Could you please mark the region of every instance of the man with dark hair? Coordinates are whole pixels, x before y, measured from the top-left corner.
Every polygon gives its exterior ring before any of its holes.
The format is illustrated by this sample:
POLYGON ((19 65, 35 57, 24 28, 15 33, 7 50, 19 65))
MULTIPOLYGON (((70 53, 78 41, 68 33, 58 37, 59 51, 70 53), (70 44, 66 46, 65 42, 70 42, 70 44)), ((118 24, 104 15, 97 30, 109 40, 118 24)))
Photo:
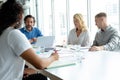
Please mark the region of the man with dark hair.
POLYGON ((40 30, 36 27, 34 27, 35 22, 35 18, 31 15, 27 15, 27 17, 26 15, 24 19, 25 27, 21 28, 20 31, 25 34, 28 39, 29 40, 31 44, 33 44, 37 41, 37 37, 42 36, 43 36, 40 30))
POLYGON ((107 17, 106 13, 102 12, 100 13, 98 13, 95 17, 95 22, 97 26, 100 30, 96 33, 95 39, 92 46, 89 50, 89 51, 93 51, 106 50, 111 50, 109 51, 116 50, 118 47, 119 35, 117 31, 117 30, 114 29, 114 28, 107 24, 107 17))
POLYGON ((103 12, 99 13, 95 16, 95 18, 100 17, 107 17, 107 14, 103 12))

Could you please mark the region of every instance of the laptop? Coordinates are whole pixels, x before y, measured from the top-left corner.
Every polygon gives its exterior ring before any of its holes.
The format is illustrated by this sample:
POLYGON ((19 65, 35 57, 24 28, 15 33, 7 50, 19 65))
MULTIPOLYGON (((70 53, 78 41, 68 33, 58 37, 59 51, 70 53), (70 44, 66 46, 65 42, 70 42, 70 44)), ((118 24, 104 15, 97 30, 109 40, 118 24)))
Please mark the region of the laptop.
POLYGON ((34 44, 37 46, 44 47, 46 52, 47 51, 54 49, 53 46, 55 38, 55 36, 41 36, 43 37, 38 37, 37 40, 38 41, 34 44))

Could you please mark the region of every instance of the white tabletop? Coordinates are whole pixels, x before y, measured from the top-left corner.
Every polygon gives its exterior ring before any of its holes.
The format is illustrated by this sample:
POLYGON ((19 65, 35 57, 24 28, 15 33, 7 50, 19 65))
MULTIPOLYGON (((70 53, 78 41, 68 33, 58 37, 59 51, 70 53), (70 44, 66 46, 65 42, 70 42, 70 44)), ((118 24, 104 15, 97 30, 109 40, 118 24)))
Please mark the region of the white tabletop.
POLYGON ((81 63, 78 63, 75 65, 68 66, 56 68, 48 69, 45 70, 52 74, 55 75, 64 80, 120 80, 120 53, 118 52, 103 51, 99 51, 93 52, 84 51, 83 54, 84 52, 84 58, 81 63))

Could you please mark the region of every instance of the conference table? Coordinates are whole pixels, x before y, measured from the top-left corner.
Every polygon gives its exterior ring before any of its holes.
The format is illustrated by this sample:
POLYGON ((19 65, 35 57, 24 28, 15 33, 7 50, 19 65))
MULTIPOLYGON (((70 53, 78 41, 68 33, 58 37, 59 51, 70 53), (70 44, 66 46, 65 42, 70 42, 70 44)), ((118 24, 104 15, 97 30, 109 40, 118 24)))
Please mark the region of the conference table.
MULTIPOLYGON (((88 51, 88 47, 78 47, 74 46, 74 47, 69 46, 69 47, 56 48, 57 51, 58 49, 58 53, 60 57, 59 60, 54 62, 49 66, 45 69, 43 70, 39 70, 41 73, 49 77, 49 80, 120 80, 120 51, 88 51), (59 63, 61 64, 62 62, 62 65, 59 65, 59 63)), ((50 52, 45 52, 38 54, 41 57, 49 57, 52 52, 53 51, 48 51, 50 52)))
MULTIPOLYGON (((88 49, 82 50, 84 49, 77 51, 73 51, 72 53, 76 56, 71 56, 73 59, 73 57, 77 59, 75 59, 75 64, 71 65, 63 66, 52 68, 45 69, 46 73, 48 73, 54 75, 54 77, 56 76, 57 78, 52 80, 120 80, 120 55, 119 51, 88 51, 88 49)), ((65 50, 61 51, 64 52, 64 51, 65 50)), ((61 53, 64 54, 66 53, 61 53)))

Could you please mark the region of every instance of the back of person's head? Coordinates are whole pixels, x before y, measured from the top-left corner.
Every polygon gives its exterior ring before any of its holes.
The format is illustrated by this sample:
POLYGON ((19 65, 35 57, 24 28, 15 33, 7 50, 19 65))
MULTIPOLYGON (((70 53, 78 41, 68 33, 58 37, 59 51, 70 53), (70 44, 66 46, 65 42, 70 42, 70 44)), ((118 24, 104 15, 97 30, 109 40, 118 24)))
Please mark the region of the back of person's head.
POLYGON ((107 17, 107 14, 105 12, 101 12, 97 14, 96 14, 95 18, 103 17, 107 17))
POLYGON ((86 30, 86 26, 83 18, 83 15, 79 13, 75 13, 77 14, 74 14, 73 18, 78 20, 80 25, 81 30, 84 31, 86 30))
POLYGON ((21 4, 17 2, 15 1, 17 0, 8 0, 4 3, 3 3, 0 9, 0 36, 4 30, 9 27, 16 23, 20 23, 22 19, 20 16, 23 14, 23 9, 21 4))
POLYGON ((31 15, 27 15, 26 17, 25 15, 24 21, 25 23, 28 18, 33 18, 34 24, 35 22, 35 17, 34 17, 31 15))

